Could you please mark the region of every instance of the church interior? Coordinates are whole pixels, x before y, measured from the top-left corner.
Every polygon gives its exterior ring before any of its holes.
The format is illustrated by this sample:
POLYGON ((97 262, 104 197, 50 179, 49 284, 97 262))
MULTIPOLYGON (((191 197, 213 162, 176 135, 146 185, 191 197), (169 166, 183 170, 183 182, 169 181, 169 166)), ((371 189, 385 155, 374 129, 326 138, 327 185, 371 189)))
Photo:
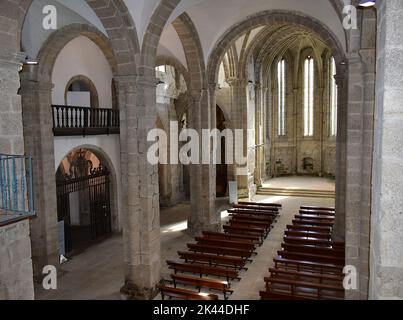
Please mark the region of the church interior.
POLYGON ((403 0, 84 0, 0 0, 0 300, 403 300, 403 129, 403 0), (204 134, 204 130, 217 130, 221 135, 192 149, 188 146, 204 134), (157 163, 150 162, 150 149, 158 145, 157 163), (150 139, 151 132, 165 133, 165 138, 150 139), (231 154, 243 158, 242 162, 228 161, 231 154), (207 162, 197 160, 198 153, 208 156, 207 162), (219 157, 211 156, 216 145, 219 157))

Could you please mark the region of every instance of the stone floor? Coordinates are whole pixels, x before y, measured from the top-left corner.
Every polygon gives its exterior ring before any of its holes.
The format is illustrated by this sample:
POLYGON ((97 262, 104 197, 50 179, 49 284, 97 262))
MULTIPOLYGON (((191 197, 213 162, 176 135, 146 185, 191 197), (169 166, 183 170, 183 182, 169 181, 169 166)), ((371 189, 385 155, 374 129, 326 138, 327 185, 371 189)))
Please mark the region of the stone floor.
MULTIPOLYGON (((123 267, 122 235, 117 234, 104 241, 95 245, 76 256, 61 266, 58 277, 58 290, 50 291, 44 291, 40 285, 36 284, 36 299, 60 299, 64 300, 75 299, 83 300, 94 299, 120 299, 119 289, 122 285, 124 276, 123 267)), ((255 201, 282 203, 283 207, 280 217, 265 242, 258 250, 258 254, 248 266, 248 271, 241 273, 241 281, 233 283, 234 293, 230 299, 243 300, 250 300, 259 299, 259 290, 264 290, 264 283, 263 279, 268 273, 268 269, 272 264, 272 259, 280 249, 283 235, 286 225, 291 222, 293 216, 297 211, 300 205, 311 205, 334 206, 334 200, 330 199, 271 196, 256 196, 255 201)), ((192 242, 192 237, 186 234, 187 224, 186 220, 191 206, 185 203, 172 208, 161 210, 161 242, 162 274, 163 278, 169 278, 170 273, 165 262, 166 259, 177 259, 176 251, 186 249, 186 243, 192 242)), ((222 216, 224 222, 227 218, 227 212, 223 211, 222 216)))
POLYGON ((272 188, 277 189, 275 188, 286 189, 301 189, 312 190, 331 191, 335 191, 335 180, 333 179, 316 177, 296 176, 292 176, 288 177, 284 177, 274 178, 263 183, 263 187, 268 188, 272 188))

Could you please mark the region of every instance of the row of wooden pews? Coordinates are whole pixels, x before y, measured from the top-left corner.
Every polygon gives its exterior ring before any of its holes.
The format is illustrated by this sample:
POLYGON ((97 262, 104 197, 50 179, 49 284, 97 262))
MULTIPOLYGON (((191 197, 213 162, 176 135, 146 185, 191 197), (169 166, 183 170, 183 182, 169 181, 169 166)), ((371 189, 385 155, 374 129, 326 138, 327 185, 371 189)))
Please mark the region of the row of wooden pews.
POLYGON ((335 217, 335 208, 302 206, 299 212, 294 218, 291 225, 287 225, 280 251, 277 252, 278 256, 274 260, 274 268, 269 268, 270 276, 265 278, 266 290, 260 292, 261 300, 344 300, 343 271, 345 263, 345 244, 332 241, 332 233, 335 217))
POLYGON ((247 269, 247 264, 251 262, 256 253, 256 248, 261 245, 269 233, 281 209, 281 205, 275 204, 264 204, 252 202, 240 202, 228 211, 230 217, 228 223, 223 226, 223 232, 204 231, 200 236, 195 237, 195 243, 187 243, 187 251, 178 251, 179 261, 167 260, 168 268, 174 273, 159 286, 160 293, 163 300, 167 297, 171 299, 192 300, 219 300, 219 293, 226 301, 233 292, 231 288, 231 282, 240 280, 240 273, 247 269))

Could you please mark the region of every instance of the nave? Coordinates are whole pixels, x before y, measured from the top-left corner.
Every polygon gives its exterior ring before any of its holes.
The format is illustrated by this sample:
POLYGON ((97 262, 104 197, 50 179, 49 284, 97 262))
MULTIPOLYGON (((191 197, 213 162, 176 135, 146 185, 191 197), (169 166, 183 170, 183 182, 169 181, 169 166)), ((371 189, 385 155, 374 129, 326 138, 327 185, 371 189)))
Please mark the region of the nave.
MULTIPOLYGON (((53 291, 45 291, 37 284, 37 296, 39 300, 55 299, 67 300, 74 299, 85 300, 120 299, 121 278, 124 274, 122 238, 120 234, 116 234, 109 238, 74 257, 67 263, 61 266, 59 273, 58 286, 59 290, 53 291)), ((277 255, 277 251, 281 249, 286 224, 290 224, 301 205, 326 206, 334 206, 334 199, 267 196, 257 195, 254 200, 259 202, 276 203, 282 203, 281 212, 264 242, 256 250, 257 255, 253 257, 253 262, 246 265, 249 270, 240 272, 241 281, 231 281, 231 288, 233 294, 229 296, 229 300, 255 300, 260 299, 259 292, 265 289, 264 277, 269 275, 268 269, 273 266, 273 260, 277 255)), ((172 271, 165 262, 169 260, 178 260, 177 251, 187 250, 186 244, 194 242, 194 238, 186 233, 187 222, 186 221, 190 206, 185 203, 172 208, 161 210, 161 246, 162 278, 169 279, 172 271)), ((223 225, 229 220, 228 211, 222 210, 222 223, 223 225)), ((158 295, 155 299, 159 300, 162 296, 158 295)))

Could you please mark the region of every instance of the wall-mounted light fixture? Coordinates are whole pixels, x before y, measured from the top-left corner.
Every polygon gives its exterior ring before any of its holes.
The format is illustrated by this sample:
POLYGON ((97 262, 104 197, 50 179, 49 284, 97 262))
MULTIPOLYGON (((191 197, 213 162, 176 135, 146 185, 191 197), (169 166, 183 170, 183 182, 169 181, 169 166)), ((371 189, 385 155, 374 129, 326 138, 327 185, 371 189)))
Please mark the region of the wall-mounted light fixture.
POLYGON ((359 7, 368 8, 368 7, 372 7, 376 5, 376 0, 368 1, 370 0, 361 0, 359 4, 359 7))

